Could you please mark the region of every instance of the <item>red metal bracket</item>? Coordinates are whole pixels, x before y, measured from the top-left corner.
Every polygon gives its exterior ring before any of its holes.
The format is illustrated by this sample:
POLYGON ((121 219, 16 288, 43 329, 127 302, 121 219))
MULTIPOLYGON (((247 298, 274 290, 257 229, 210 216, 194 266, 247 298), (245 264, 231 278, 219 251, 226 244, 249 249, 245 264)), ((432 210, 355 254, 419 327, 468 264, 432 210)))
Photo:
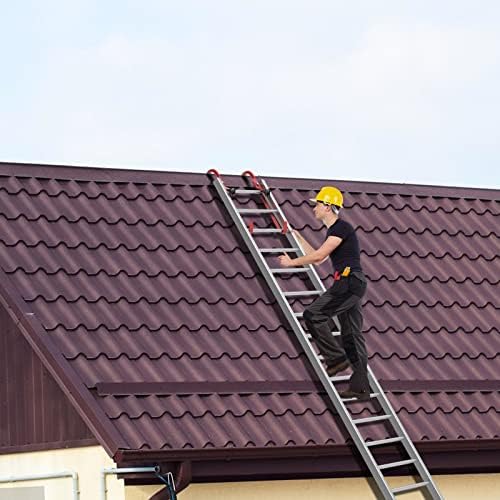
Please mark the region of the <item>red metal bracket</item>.
MULTIPOLYGON (((257 178, 254 173, 249 170, 242 172, 242 177, 249 177, 254 188, 258 189, 258 190, 262 191, 262 200, 265 208, 270 209, 271 207, 266 198, 266 191, 264 187, 259 182, 257 178)), ((276 228, 281 230, 285 234, 287 231, 286 223, 284 228, 282 228, 279 222, 275 216, 271 215, 272 222, 276 228)))
POLYGON ((221 178, 221 176, 219 172, 215 169, 211 169, 207 171, 207 175, 213 175, 219 178, 221 178))
POLYGON ((248 176, 250 179, 254 187, 259 190, 263 191, 264 189, 262 185, 259 182, 254 173, 249 170, 242 172, 242 176, 248 176))

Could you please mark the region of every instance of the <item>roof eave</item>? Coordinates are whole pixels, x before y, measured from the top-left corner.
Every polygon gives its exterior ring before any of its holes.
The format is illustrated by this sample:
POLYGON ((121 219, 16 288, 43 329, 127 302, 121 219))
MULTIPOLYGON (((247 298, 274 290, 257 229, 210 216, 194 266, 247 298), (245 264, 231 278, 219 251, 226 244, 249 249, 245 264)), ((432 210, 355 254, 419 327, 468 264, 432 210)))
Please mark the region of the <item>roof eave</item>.
MULTIPOLYGON (((272 449, 266 448, 218 450, 119 450, 114 458, 119 467, 160 466, 162 473, 170 472, 174 474, 177 492, 181 491, 192 483, 303 479, 311 479, 345 477, 370 477, 369 472, 359 458, 359 454, 353 448, 343 445, 317 446, 272 449)), ((498 473, 500 469, 500 438, 487 440, 466 440, 419 442, 417 447, 432 474, 498 473)), ((160 484, 155 474, 131 474, 123 475, 127 485, 153 485, 160 484)), ((380 462, 389 462, 397 460, 393 455, 379 455, 380 462)), ((399 470, 396 474, 400 475, 403 471, 399 470)))
MULTIPOLYGON (((254 480, 357 476, 368 476, 369 472, 356 449, 346 445, 327 446, 284 447, 280 448, 161 450, 119 450, 114 457, 119 466, 160 465, 178 464, 188 461, 191 465, 193 482, 254 480)), ((475 440, 423 441, 415 443, 430 471, 434 473, 480 473, 500 471, 500 439, 481 439, 475 440)), ((399 456, 393 450, 376 455, 381 463, 399 460, 399 456)), ((401 475, 401 469, 396 472, 401 475)))

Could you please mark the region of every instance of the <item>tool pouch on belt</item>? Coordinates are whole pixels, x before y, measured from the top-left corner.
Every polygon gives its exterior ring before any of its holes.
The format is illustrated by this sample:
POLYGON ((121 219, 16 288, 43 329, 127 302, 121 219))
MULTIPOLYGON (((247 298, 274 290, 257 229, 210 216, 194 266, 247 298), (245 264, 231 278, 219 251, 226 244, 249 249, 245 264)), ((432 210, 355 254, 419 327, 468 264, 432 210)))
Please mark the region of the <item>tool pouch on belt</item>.
POLYGON ((351 272, 351 268, 347 266, 347 268, 346 266, 340 274, 339 271, 335 271, 334 276, 334 281, 337 281, 341 279, 341 277, 347 277, 349 276, 351 272))

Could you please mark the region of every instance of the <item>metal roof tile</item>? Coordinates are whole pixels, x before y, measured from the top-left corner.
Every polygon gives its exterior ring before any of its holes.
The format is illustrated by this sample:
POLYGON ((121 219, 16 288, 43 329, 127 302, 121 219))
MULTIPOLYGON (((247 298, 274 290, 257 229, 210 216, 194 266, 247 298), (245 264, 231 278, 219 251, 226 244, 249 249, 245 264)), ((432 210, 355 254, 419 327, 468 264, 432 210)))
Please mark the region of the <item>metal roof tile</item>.
MULTIPOLYGON (((314 378, 272 297, 205 175, 192 174, 0 164, 0 263, 80 379, 91 389, 101 382, 303 381, 314 378)), ((500 369, 498 315, 500 192, 487 190, 340 181, 338 185, 345 192, 345 217, 357 227, 362 247, 362 261, 370 282, 365 301, 365 328, 372 369, 383 380, 497 380, 500 369)), ((103 396, 92 390, 96 405, 103 409, 130 449, 190 449, 345 444, 346 436, 318 392, 233 395, 103 396)), ((414 440, 492 439, 498 437, 499 392, 404 392, 389 395, 414 440)), ((269 178, 269 182, 291 222, 315 246, 325 237, 305 199, 323 184, 321 180, 269 178)), ((281 280, 286 290, 298 290, 308 285, 300 276, 281 280)), ((280 246, 280 238, 258 237, 263 246, 280 246)), ((374 440, 386 437, 381 425, 367 435, 374 440)), ((321 279, 330 280, 329 263, 318 267, 321 279)), ((364 415, 367 411, 353 405, 354 411, 364 415)), ((232 175, 226 182, 236 184, 238 179, 232 175)))

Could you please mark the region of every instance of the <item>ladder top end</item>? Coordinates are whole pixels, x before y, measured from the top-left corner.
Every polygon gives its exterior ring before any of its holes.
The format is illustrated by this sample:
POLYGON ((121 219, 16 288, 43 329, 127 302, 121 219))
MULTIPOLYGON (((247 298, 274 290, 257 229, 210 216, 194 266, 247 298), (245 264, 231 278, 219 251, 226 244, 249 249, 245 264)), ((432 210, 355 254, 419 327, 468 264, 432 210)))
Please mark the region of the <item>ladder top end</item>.
POLYGON ((256 175, 251 171, 247 170, 242 173, 242 177, 248 177, 250 180, 254 188, 259 189, 257 190, 263 191, 264 188, 260 183, 256 175))
POLYGON ((219 172, 215 169, 212 168, 207 171, 207 174, 210 178, 210 176, 214 176, 218 178, 221 178, 221 176, 219 172))

